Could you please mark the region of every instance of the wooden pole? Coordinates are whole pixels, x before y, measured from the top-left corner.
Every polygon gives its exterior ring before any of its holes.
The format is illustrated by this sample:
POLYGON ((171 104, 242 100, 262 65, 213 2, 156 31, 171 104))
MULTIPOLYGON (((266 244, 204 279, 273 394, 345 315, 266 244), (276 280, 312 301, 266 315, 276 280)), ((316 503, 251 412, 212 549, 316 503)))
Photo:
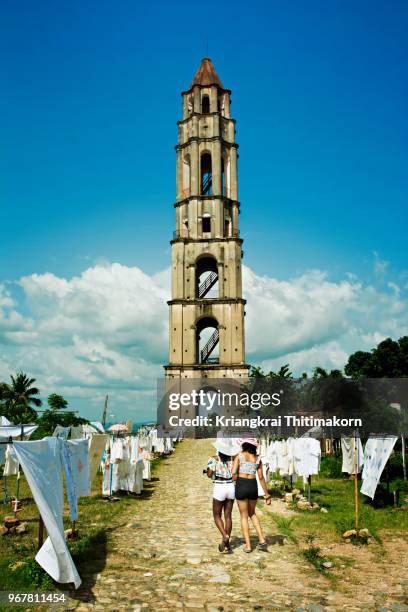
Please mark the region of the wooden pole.
POLYGON ((42 518, 40 514, 39 521, 38 540, 38 550, 42 547, 44 539, 44 523, 42 518))
POLYGON ((354 462, 355 480, 354 478, 355 484, 355 526, 357 532, 359 528, 359 517, 358 512, 359 514, 358 501, 358 452, 357 439, 358 438, 354 437, 354 462))
POLYGON ((406 461, 405 452, 405 439, 403 434, 401 435, 402 445, 402 454, 403 474, 403 478, 405 482, 407 479, 406 461))

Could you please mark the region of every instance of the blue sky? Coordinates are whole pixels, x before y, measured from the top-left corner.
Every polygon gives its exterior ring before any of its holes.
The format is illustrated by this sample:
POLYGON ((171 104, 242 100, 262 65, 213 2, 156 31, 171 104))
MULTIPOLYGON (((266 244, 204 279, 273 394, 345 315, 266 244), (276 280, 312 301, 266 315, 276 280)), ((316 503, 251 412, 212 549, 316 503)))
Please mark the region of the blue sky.
MULTIPOLYGON (((102 262, 140 269, 150 277, 169 266, 174 215, 176 122, 181 116, 180 92, 188 86, 205 52, 208 38, 209 54, 225 86, 233 90, 232 114, 237 120, 237 139, 240 145, 239 184, 246 265, 258 275, 284 282, 321 269, 338 287, 350 273, 366 286, 379 282, 386 297, 406 288, 406 232, 408 127, 406 78, 408 3, 369 1, 253 2, 196 3, 188 2, 24 2, 3 4, 0 25, 0 66, 3 77, 0 182, 0 281, 15 302, 6 306, 21 317, 29 317, 34 327, 43 310, 32 304, 20 277, 50 273, 59 279, 77 277, 102 262)), ((4 369, 25 365, 23 357, 16 358, 16 338, 3 337, 4 369)), ((379 332, 373 324, 366 344, 389 332, 379 332)))

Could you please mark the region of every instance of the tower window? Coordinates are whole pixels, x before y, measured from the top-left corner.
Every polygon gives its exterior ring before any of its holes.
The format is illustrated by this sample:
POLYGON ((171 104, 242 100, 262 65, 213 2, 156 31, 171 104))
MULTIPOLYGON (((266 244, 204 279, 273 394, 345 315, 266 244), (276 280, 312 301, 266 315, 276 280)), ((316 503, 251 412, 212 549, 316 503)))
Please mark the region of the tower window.
POLYGON ((211 155, 208 153, 203 153, 201 157, 201 195, 212 195, 212 164, 211 155))
POLYGON ((205 317, 197 322, 196 329, 196 362, 200 364, 215 364, 219 363, 219 334, 217 321, 212 317, 205 317))
POLYGON ((209 114, 210 112, 210 103, 209 96, 207 95, 203 95, 202 100, 202 114, 209 114))
POLYGON ((206 232, 211 232, 211 217, 207 216, 202 218, 202 229, 203 233, 206 232))
POLYGON ((213 298, 219 296, 218 273, 217 262, 214 257, 206 256, 198 259, 196 266, 196 297, 201 299, 206 298, 213 298))

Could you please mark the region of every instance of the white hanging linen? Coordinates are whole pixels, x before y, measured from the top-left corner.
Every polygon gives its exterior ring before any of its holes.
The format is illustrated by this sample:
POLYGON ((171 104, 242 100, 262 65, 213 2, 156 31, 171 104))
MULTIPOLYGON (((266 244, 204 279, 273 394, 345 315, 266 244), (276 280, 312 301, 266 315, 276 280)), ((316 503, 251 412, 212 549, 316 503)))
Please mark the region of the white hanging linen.
POLYGON ((89 466, 89 443, 87 438, 81 438, 83 439, 68 440, 67 443, 71 459, 72 475, 75 485, 76 492, 78 498, 84 496, 91 496, 91 488, 89 466))
POLYGON ((91 422, 91 425, 100 433, 104 434, 105 432, 105 430, 101 422, 95 421, 96 422, 91 422))
POLYGON ((140 433, 139 431, 139 447, 140 447, 150 452, 152 451, 152 441, 153 441, 151 436, 144 432, 140 433))
POLYGON ((37 441, 14 441, 14 449, 21 465, 48 534, 48 538, 36 555, 36 560, 47 573, 56 581, 60 583, 74 583, 76 589, 80 586, 81 581, 65 541, 63 521, 63 486, 61 474, 62 468, 60 449, 58 438, 48 437, 37 441))
POLYGON ((103 473, 102 486, 102 496, 107 497, 105 496, 110 496, 111 492, 111 480, 110 476, 113 465, 108 462, 106 462, 105 464, 104 462, 102 469, 103 473))
POLYGON ((383 470, 386 464, 396 442, 397 438, 396 436, 378 437, 369 438, 366 443, 364 451, 364 466, 362 474, 362 485, 360 491, 373 499, 379 481, 383 470))
POLYGON ((287 441, 286 440, 282 440, 277 442, 277 467, 280 475, 284 476, 289 474, 289 461, 287 441))
POLYGON ((130 466, 129 472, 127 478, 127 490, 133 493, 140 494, 143 490, 143 478, 144 464, 143 459, 139 458, 134 464, 129 464, 130 466))
POLYGON ((15 452, 11 444, 7 444, 6 448, 5 457, 5 465, 3 473, 3 476, 7 477, 10 476, 17 476, 19 472, 19 463, 15 452))
POLYGON ((83 437, 84 436, 83 427, 84 426, 81 425, 77 426, 72 426, 70 427, 70 431, 71 439, 79 439, 83 437))
POLYGON ((92 483, 97 473, 106 444, 108 438, 108 434, 94 434, 89 439, 89 471, 90 483, 92 483))
POLYGON ((16 438, 20 437, 23 431, 23 436, 28 438, 38 427, 38 425, 26 425, 24 424, 20 425, 0 426, 0 437, 3 438, 10 438, 8 437, 16 438))
POLYGON ((71 521, 76 521, 78 517, 78 497, 73 473, 72 458, 67 442, 62 438, 58 438, 58 445, 59 443, 61 461, 64 471, 67 494, 70 512, 71 521))
POLYGON ((65 427, 60 425, 57 425, 54 430, 53 434, 51 434, 55 437, 58 437, 64 440, 67 440, 70 432, 70 428, 69 426, 65 427))
POLYGON ((348 437, 341 437, 342 459, 342 472, 350 474, 360 473, 364 462, 364 456, 362 444, 360 438, 348 437))
POLYGON ((295 451, 296 439, 292 437, 287 439, 286 444, 287 475, 292 476, 296 474, 295 451))
POLYGON ((164 453, 165 451, 165 439, 162 437, 156 436, 155 440, 152 443, 154 452, 159 453, 164 453))
POLYGON ((143 480, 151 480, 151 463, 149 459, 143 459, 143 474, 142 476, 143 480))
POLYGON ((265 464, 266 463, 267 463, 269 467, 269 471, 272 472, 276 472, 278 467, 278 457, 277 452, 278 442, 276 441, 272 441, 268 446, 266 452, 265 464))
POLYGON ((113 439, 112 443, 111 452, 111 462, 113 463, 119 460, 123 460, 126 458, 125 454, 125 450, 123 442, 124 442, 123 438, 115 438, 117 439, 113 439))
POLYGON ((295 473, 303 477, 303 481, 307 482, 308 476, 319 474, 321 451, 320 442, 312 437, 307 437, 296 438, 294 443, 295 473))
POLYGON ((130 443, 130 462, 132 463, 136 463, 139 457, 139 437, 137 436, 131 436, 130 443))
POLYGON ((142 450, 139 454, 138 458, 142 458, 144 467, 143 470, 143 480, 151 480, 151 469, 150 452, 149 454, 146 450, 142 450))
POLYGON ((91 435, 93 435, 98 433, 98 429, 92 425, 88 424, 84 424, 82 425, 83 437, 93 436, 91 435))

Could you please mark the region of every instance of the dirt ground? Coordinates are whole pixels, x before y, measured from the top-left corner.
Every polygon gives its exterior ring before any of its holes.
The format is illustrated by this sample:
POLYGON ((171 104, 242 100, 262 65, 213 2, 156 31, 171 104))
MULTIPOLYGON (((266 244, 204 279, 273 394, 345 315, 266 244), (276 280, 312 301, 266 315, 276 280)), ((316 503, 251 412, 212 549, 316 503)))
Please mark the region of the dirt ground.
POLYGON ((316 612, 343 610, 371 610, 399 612, 408 611, 408 539, 405 534, 382 533, 383 547, 375 542, 359 547, 339 541, 331 542, 318 535, 316 542, 324 556, 333 560, 333 567, 324 576, 302 556, 300 545, 288 539, 279 545, 279 530, 270 512, 289 517, 291 513, 281 501, 274 501, 271 508, 262 507, 260 514, 269 545, 268 552, 255 551, 245 555, 240 531, 238 509, 234 507, 232 543, 233 554, 220 554, 217 547, 220 539, 212 518, 212 483, 201 473, 213 451, 209 440, 185 440, 159 468, 154 481, 148 486, 150 494, 137 507, 137 516, 128 511, 109 526, 109 545, 103 557, 89 559, 89 564, 82 574, 83 584, 77 592, 73 592, 65 609, 88 610, 171 610, 180 609, 234 612, 252 610, 286 610, 316 612))

